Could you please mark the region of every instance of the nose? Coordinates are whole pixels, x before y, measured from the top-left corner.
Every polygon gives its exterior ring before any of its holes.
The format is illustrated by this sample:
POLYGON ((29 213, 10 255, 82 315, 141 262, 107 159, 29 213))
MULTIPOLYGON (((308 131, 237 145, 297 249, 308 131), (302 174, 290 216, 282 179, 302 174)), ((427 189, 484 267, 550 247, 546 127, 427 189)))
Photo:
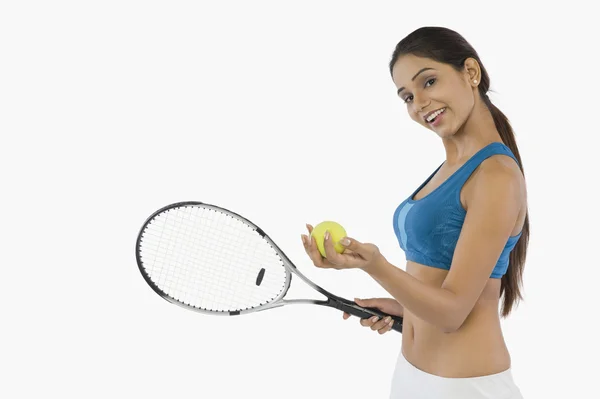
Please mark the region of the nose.
POLYGON ((413 95, 413 103, 415 111, 420 113, 425 107, 429 105, 430 101, 429 99, 422 95, 413 95))

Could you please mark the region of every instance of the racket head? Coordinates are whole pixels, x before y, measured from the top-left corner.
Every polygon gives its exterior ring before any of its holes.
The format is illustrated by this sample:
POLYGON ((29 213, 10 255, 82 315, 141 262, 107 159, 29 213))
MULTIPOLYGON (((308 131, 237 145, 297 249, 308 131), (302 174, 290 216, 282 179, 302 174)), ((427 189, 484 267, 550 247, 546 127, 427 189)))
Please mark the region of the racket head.
POLYGON ((259 227, 239 214, 215 205, 191 201, 170 204, 156 211, 148 217, 140 229, 136 242, 136 260, 141 274, 148 285, 162 298, 172 303, 194 311, 215 315, 235 315, 262 310, 279 305, 290 286, 291 274, 287 267, 289 260, 281 258, 280 251, 259 227))

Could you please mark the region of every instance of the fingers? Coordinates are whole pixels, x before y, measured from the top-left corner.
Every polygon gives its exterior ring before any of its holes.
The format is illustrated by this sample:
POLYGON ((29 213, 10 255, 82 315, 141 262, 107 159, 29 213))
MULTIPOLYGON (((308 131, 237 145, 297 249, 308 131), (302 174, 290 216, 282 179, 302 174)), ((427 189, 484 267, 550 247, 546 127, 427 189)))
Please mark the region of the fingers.
POLYGON ((301 236, 303 244, 305 251, 309 256, 315 266, 322 268, 332 268, 336 266, 326 260, 328 259, 322 257, 317 247, 316 240, 312 237, 302 234, 301 236))
POLYGON ((326 258, 329 262, 335 265, 344 265, 344 258, 335 250, 334 243, 329 232, 326 232, 324 239, 324 245, 323 243, 326 258))
MULTIPOLYGON (((381 319, 376 316, 366 319, 359 319, 359 323, 365 327, 370 327, 372 331, 377 331, 380 335, 385 333, 391 330, 393 325, 394 321, 391 316, 387 316, 381 319)), ((377 302, 375 298, 371 299, 364 299, 354 298, 355 303, 361 306, 365 307, 369 307, 373 302, 377 302)), ((343 319, 345 320, 349 318, 350 314, 343 312, 343 319)))
POLYGON ((384 317, 383 319, 379 319, 376 315, 368 319, 361 319, 360 322, 361 326, 370 327, 372 331, 377 331, 382 334, 391 330, 393 323, 393 319, 389 316, 384 317))
POLYGON ((385 333, 391 330, 393 325, 394 321, 390 316, 388 316, 383 320, 384 323, 383 327, 378 329, 378 332, 380 335, 385 333))
POLYGON ((363 307, 375 307, 375 304, 372 303, 373 301, 369 299, 364 299, 354 298, 355 303, 363 307))
POLYGON ((303 244, 305 251, 309 256, 315 266, 321 267, 322 261, 320 254, 315 254, 315 249, 318 253, 318 249, 312 237, 302 234, 301 236, 303 244))
POLYGON ((312 233, 313 227, 312 225, 308 224, 306 224, 306 226, 309 232, 309 234, 312 233))

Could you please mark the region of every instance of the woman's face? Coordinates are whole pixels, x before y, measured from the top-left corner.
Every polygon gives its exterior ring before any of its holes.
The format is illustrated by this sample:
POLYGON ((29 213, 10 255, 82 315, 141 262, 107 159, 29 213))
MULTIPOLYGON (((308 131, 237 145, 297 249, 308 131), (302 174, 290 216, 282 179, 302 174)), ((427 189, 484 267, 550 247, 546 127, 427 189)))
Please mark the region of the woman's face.
POLYGON ((462 74, 457 72, 450 66, 425 58, 410 55, 406 55, 399 58, 393 68, 392 77, 398 91, 398 96, 405 104, 410 117, 416 122, 433 131, 441 137, 448 137, 454 135, 465 122, 473 110, 475 100, 474 79, 480 80, 477 68, 470 68, 474 59, 469 59, 462 74), (437 111, 444 108, 443 112, 433 124, 424 119, 432 111, 437 111))

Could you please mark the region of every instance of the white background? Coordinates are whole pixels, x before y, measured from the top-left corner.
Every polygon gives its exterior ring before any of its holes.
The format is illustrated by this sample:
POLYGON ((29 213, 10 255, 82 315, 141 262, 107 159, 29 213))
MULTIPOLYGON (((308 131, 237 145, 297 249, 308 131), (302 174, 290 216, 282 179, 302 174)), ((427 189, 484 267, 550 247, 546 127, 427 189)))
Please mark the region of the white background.
MULTIPOLYGON (((445 158, 440 138, 411 121, 390 77, 387 64, 397 42, 420 26, 443 26, 459 31, 477 50, 491 77, 491 99, 511 120, 523 160, 529 191, 531 238, 524 278, 525 301, 502 323, 516 381, 526 398, 587 397, 597 390, 598 341, 597 336, 598 237, 598 130, 597 24, 582 1, 501 3, 320 1, 282 2, 119 1, 3 1, 0 6, 0 148, 2 208, 0 266, 2 398, 192 397, 197 398, 386 398, 402 335, 391 333, 381 336, 329 308, 292 306, 252 315, 228 318, 204 316, 166 303, 145 284, 135 263, 134 244, 140 225, 155 210, 171 202, 194 200, 217 204, 244 215, 264 229, 310 279, 346 298, 386 296, 386 292, 363 272, 320 270, 311 265, 300 243, 305 224, 336 219, 358 240, 376 243, 391 262, 403 268, 405 260, 392 230, 392 212, 445 158)), ((315 295, 296 280, 289 296, 315 295)))

